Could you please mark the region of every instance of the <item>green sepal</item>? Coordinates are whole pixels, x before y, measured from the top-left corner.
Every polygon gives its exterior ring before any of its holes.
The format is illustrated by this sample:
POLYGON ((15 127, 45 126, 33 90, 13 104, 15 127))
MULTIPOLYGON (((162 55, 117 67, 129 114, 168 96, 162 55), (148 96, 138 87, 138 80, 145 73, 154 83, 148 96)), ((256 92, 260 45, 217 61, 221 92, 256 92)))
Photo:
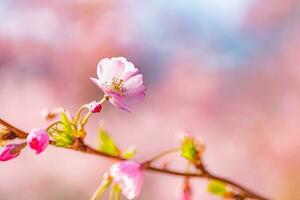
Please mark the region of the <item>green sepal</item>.
POLYGON ((99 133, 99 138, 100 142, 98 150, 99 148, 99 152, 100 151, 107 154, 115 156, 119 156, 120 154, 120 150, 117 146, 113 139, 107 132, 104 128, 100 128, 99 133))
POLYGON ((57 142, 59 142, 69 144, 73 144, 74 142, 74 138, 70 135, 62 131, 56 129, 55 132, 58 134, 52 134, 51 137, 57 142))
POLYGON ((220 181, 216 180, 210 180, 208 184, 207 191, 217 196, 221 196, 225 195, 227 191, 226 184, 220 181))
POLYGON ((62 112, 61 115, 61 125, 62 131, 66 133, 71 135, 73 134, 72 131, 72 124, 70 120, 68 118, 66 113, 64 112, 62 112))
POLYGON ((194 161, 197 155, 197 150, 194 139, 192 138, 185 138, 185 139, 182 144, 181 147, 181 156, 185 158, 190 161, 194 161))
POLYGON ((62 111, 64 112, 61 112, 61 121, 58 122, 53 125, 52 126, 48 131, 48 134, 55 140, 55 144, 56 146, 65 147, 69 146, 73 144, 75 140, 76 128, 74 124, 72 124, 72 122, 68 117, 68 115, 66 111, 62 111))
POLYGON ((131 146, 125 150, 122 154, 122 158, 129 159, 133 158, 137 151, 136 147, 135 146, 131 146))

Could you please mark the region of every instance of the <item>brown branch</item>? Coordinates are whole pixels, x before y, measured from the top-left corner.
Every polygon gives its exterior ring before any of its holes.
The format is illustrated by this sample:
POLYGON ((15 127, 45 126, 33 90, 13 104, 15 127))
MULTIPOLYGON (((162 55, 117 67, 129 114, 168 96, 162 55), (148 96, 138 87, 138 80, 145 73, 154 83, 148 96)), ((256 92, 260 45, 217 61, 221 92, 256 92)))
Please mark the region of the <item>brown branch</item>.
MULTIPOLYGON (((10 134, 6 137, 11 138, 18 138, 16 137, 23 139, 25 139, 27 136, 27 134, 23 131, 19 129, 8 123, 0 118, 0 124, 1 124, 7 128, 10 132, 7 134, 10 134)), ((6 134, 3 137, 4 140, 6 134)))
MULTIPOLYGON (((150 164, 145 166, 146 170, 159 173, 179 176, 190 177, 200 178, 213 179, 218 180, 232 186, 236 188, 243 193, 245 197, 249 198, 265 200, 271 200, 267 198, 260 195, 229 179, 214 175, 207 170, 202 164, 196 167, 200 169, 201 173, 189 173, 178 171, 167 169, 154 167, 150 164)), ((122 160, 127 160, 121 157, 110 155, 99 151, 85 144, 81 139, 77 139, 73 145, 68 147, 61 147, 64 148, 79 151, 84 153, 91 154, 103 157, 110 159, 122 161, 122 160)), ((0 124, 4 125, 10 132, 6 134, 10 135, 3 137, 9 139, 12 138, 19 138, 24 139, 27 137, 27 133, 19 129, 8 123, 0 118, 0 124)), ((51 141, 50 144, 56 146, 54 141, 51 141)))

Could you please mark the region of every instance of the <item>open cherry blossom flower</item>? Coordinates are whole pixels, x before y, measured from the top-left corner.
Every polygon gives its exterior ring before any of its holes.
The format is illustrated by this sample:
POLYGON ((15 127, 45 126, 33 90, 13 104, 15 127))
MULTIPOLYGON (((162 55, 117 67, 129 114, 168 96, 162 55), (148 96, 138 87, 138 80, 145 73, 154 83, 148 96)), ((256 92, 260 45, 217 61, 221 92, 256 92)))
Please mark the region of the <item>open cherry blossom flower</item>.
POLYGON ((97 68, 97 73, 98 79, 92 77, 91 79, 105 94, 105 95, 109 97, 109 101, 116 107, 130 112, 133 105, 141 101, 145 96, 145 87, 143 83, 143 75, 139 73, 138 69, 130 62, 128 62, 126 58, 122 57, 114 57, 110 59, 106 58, 99 61, 97 68))
POLYGON ((112 178, 114 183, 116 183, 120 188, 127 199, 133 199, 137 197, 140 193, 142 186, 144 178, 144 173, 142 167, 142 165, 136 162, 132 161, 125 161, 118 163, 111 166, 110 171, 110 175, 112 178))
POLYGON ((16 144, 11 144, 4 146, 0 151, 0 161, 7 161, 17 157, 20 153, 21 149, 25 146, 17 144, 16 144))
POLYGON ((36 151, 36 154, 38 154, 45 150, 49 143, 49 137, 47 133, 42 129, 32 129, 31 131, 30 129, 29 135, 27 137, 27 143, 29 144, 30 148, 36 151))

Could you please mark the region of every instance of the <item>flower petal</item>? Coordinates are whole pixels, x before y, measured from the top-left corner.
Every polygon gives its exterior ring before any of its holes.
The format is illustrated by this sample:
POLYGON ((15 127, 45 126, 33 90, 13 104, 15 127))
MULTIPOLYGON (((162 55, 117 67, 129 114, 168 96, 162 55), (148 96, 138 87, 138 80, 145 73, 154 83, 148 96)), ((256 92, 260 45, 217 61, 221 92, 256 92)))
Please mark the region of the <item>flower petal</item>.
POLYGON ((137 197, 140 193, 142 187, 144 176, 143 171, 141 168, 141 164, 131 161, 123 161, 123 162, 115 164, 110 168, 110 175, 112 176, 113 180, 116 184, 118 184, 121 189, 123 194, 125 195, 127 199, 133 199, 137 197))
POLYGON ((113 78, 119 78, 122 74, 123 73, 125 68, 125 64, 121 61, 117 60, 111 60, 109 64, 110 65, 106 65, 102 66, 103 74, 103 78, 102 80, 110 84, 111 83, 113 78))
POLYGON ((97 69, 97 75, 99 80, 101 81, 103 76, 103 66, 108 65, 110 61, 110 60, 111 59, 105 58, 103 59, 98 62, 97 69))
POLYGON ((139 86, 143 84, 143 76, 142 74, 138 74, 138 75, 133 76, 126 81, 124 85, 127 91, 128 91, 139 86))

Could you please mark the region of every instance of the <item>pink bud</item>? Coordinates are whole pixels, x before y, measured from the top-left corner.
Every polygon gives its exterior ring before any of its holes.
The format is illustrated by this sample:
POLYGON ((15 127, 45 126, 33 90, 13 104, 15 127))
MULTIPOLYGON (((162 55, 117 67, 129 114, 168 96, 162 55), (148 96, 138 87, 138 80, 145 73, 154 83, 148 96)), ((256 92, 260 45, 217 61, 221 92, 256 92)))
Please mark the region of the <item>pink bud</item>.
POLYGON ((47 133, 42 129, 32 129, 27 137, 27 143, 29 144, 30 148, 36 151, 36 154, 38 154, 45 150, 49 143, 49 137, 47 133))
POLYGON ((4 146, 0 151, 0 161, 7 161, 12 159, 16 157, 20 154, 20 150, 22 149, 22 146, 17 144, 11 144, 4 146))
POLYGON ((87 106, 89 110, 93 113, 99 113, 102 109, 102 105, 99 103, 95 101, 92 102, 87 106))
POLYGON ((179 196, 179 200, 191 200, 192 199, 192 195, 190 190, 186 189, 184 190, 183 190, 180 197, 179 196))
POLYGON ((179 189, 177 194, 177 198, 175 199, 182 200, 191 200, 192 198, 192 189, 190 185, 189 180, 190 179, 186 178, 183 183, 179 189))

